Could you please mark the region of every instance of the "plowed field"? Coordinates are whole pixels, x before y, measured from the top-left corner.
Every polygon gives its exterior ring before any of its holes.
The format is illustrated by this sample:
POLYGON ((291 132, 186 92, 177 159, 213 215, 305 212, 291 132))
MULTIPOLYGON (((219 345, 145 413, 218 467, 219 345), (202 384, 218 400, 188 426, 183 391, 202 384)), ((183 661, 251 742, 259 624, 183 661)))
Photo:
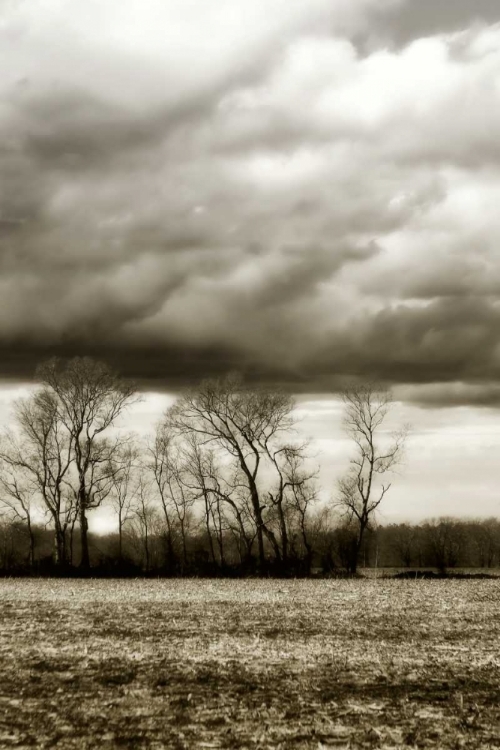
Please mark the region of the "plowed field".
POLYGON ((182 581, 4 580, 0 582, 0 748, 318 748, 399 747, 476 748, 500 747, 500 581, 392 581, 388 580, 314 581, 182 581))

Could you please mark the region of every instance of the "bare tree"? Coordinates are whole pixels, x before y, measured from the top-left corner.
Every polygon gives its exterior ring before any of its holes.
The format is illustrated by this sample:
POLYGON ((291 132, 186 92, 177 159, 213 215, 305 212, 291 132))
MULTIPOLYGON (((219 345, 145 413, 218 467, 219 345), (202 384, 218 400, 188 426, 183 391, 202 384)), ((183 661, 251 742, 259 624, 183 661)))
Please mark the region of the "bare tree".
POLYGON ((310 506, 315 496, 311 484, 316 476, 317 471, 307 471, 304 466, 306 458, 306 444, 295 445, 291 443, 283 445, 272 446, 268 442, 263 447, 270 462, 275 471, 276 479, 273 488, 267 492, 269 503, 268 517, 275 517, 277 523, 280 548, 277 557, 284 571, 288 570, 293 524, 297 519, 301 529, 302 540, 306 542, 306 517, 310 506))
POLYGON ((265 504, 261 495, 260 479, 263 461, 271 445, 290 429, 293 423, 291 416, 293 404, 289 396, 280 392, 246 389, 239 377, 230 376, 221 380, 204 382, 197 391, 186 394, 169 412, 166 418, 180 434, 194 432, 201 436, 204 445, 212 444, 224 450, 238 467, 251 503, 252 514, 256 525, 259 569, 263 571, 266 565, 264 538, 271 544, 276 556, 280 556, 280 547, 275 535, 264 519, 265 504))
POLYGON ((224 550, 222 530, 222 515, 220 511, 220 499, 214 486, 213 477, 217 475, 216 461, 214 451, 208 448, 204 448, 199 435, 195 433, 190 433, 185 436, 183 447, 183 470, 180 476, 182 483, 195 502, 198 498, 203 501, 203 518, 209 546, 210 559, 214 565, 217 561, 214 542, 214 535, 218 545, 221 566, 224 564, 224 550))
POLYGON ((133 400, 135 392, 134 387, 122 379, 105 364, 88 357, 77 357, 64 363, 55 358, 41 365, 37 372, 38 379, 51 390, 57 400, 58 415, 69 432, 77 477, 76 495, 78 503, 81 541, 81 567, 86 570, 90 567, 87 512, 98 506, 111 490, 110 459, 119 446, 119 439, 112 441, 104 437, 103 433, 111 427, 123 411, 133 400))
POLYGON ((147 573, 151 569, 151 538, 156 525, 158 514, 158 510, 152 501, 151 496, 150 480, 141 475, 138 482, 137 497, 137 503, 135 509, 135 519, 137 523, 139 534, 142 543, 144 566, 147 573))
POLYGON ((173 438, 168 424, 161 422, 157 425, 154 437, 147 446, 146 461, 146 470, 152 474, 154 486, 160 501, 164 522, 164 535, 166 564, 169 571, 173 570, 176 564, 175 535, 175 525, 174 510, 171 504, 172 463, 171 459, 173 448, 173 438))
POLYGON ((226 564, 225 539, 228 534, 235 540, 238 553, 239 562, 245 566, 251 565, 252 553, 257 534, 257 528, 253 512, 252 504, 249 497, 247 484, 239 466, 222 467, 214 451, 209 452, 210 459, 205 462, 205 483, 210 489, 210 514, 213 528, 219 552, 219 559, 222 566, 226 564))
POLYGON ((186 480, 186 474, 183 466, 181 462, 181 456, 176 452, 172 457, 171 470, 169 478, 169 497, 176 516, 176 523, 180 532, 182 556, 181 557, 181 572, 183 575, 188 566, 188 550, 187 541, 192 519, 192 509, 195 502, 199 497, 186 480))
POLYGON ((315 530, 312 525, 312 515, 314 507, 318 499, 318 490, 316 485, 317 471, 307 471, 303 466, 304 457, 300 451, 288 451, 285 455, 285 475, 288 487, 288 509, 291 520, 292 531, 290 545, 291 551, 296 553, 296 542, 294 536, 297 536, 305 552, 304 558, 306 563, 305 572, 309 574, 311 570, 313 555, 312 537, 315 530))
POLYGON ((356 573, 358 558, 365 532, 371 520, 391 485, 386 478, 401 460, 408 429, 406 426, 386 440, 382 439, 384 430, 383 426, 391 406, 391 396, 389 392, 371 385, 366 385, 346 390, 343 394, 343 400, 345 405, 344 428, 356 445, 355 455, 351 458, 349 472, 339 481, 338 488, 339 494, 338 505, 349 521, 354 520, 357 527, 351 573, 356 573))
POLYGON ((195 502, 202 497, 202 492, 193 482, 188 464, 192 458, 189 454, 188 445, 181 440, 175 438, 168 423, 158 425, 154 442, 150 447, 150 466, 153 472, 163 511, 168 533, 173 543, 173 533, 175 529, 180 539, 180 556, 181 572, 184 573, 188 565, 188 547, 187 543, 189 530, 192 519, 192 510, 195 502))
POLYGON ((27 529, 29 541, 29 557, 28 562, 30 567, 33 568, 35 563, 35 537, 33 525, 33 496, 32 489, 26 475, 22 474, 18 471, 7 461, 2 460, 0 471, 0 490, 2 494, 0 500, 0 507, 5 511, 10 521, 20 521, 27 529))
POLYGON ((73 520, 76 509, 76 500, 69 482, 71 468, 73 463, 70 435, 58 415, 57 401, 53 393, 47 388, 42 388, 29 397, 18 400, 14 406, 14 431, 4 433, 0 455, 0 463, 2 467, 2 485, 12 499, 16 497, 19 504, 24 504, 26 513, 30 497, 39 497, 50 516, 54 527, 54 560, 56 565, 63 566, 67 560, 66 533, 68 526, 73 520))
POLYGON ((108 469, 111 485, 109 496, 110 503, 116 513, 118 521, 118 558, 120 564, 123 560, 123 541, 124 527, 134 516, 140 485, 138 473, 140 469, 139 460, 139 451, 136 445, 132 442, 121 444, 110 458, 108 469))

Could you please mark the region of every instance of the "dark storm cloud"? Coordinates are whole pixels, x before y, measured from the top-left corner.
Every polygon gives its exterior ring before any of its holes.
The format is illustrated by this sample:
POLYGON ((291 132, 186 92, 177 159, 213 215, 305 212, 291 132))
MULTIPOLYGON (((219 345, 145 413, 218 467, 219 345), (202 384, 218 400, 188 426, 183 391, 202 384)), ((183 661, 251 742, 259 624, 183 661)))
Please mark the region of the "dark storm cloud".
POLYGON ((387 39, 391 38, 400 46, 422 37, 466 29, 475 23, 497 23, 500 19, 500 10, 497 0, 450 0, 408 0, 404 3, 390 12, 384 18, 384 25, 381 24, 387 39))
POLYGON ((351 368, 355 371, 370 370, 375 377, 398 382, 416 382, 490 379, 500 375, 500 360, 497 353, 500 342, 500 306, 481 299, 445 298, 431 302, 423 307, 400 304, 393 308, 384 310, 368 319, 358 321, 353 338, 344 343, 345 354, 340 343, 336 352, 346 358, 346 369, 351 368))
POLYGON ((500 125, 500 26, 489 26, 494 7, 485 3, 343 2, 290 0, 220 1, 212 6, 195 6, 153 1, 148 15, 139 1, 91 0, 72 15, 66 0, 56 7, 47 2, 2 5, 0 65, 7 72, 0 84, 0 346, 2 375, 28 377, 45 356, 87 353, 108 359, 126 374, 156 388, 170 388, 237 369, 251 379, 278 382, 296 390, 332 388, 352 377, 375 376, 388 383, 421 384, 420 399, 447 400, 443 390, 432 390, 435 383, 464 382, 458 398, 495 400, 491 382, 498 376, 500 273, 496 255, 500 234, 497 130, 500 125), (358 52, 357 39, 373 31, 370 51, 358 52))
POLYGON ((301 382, 308 382, 314 377, 319 391, 339 390, 349 384, 366 378, 393 388, 397 397, 426 406, 456 406, 469 403, 479 406, 498 406, 499 387, 494 382, 500 378, 500 304, 478 299, 447 298, 437 300, 423 306, 402 303, 393 308, 386 308, 375 315, 353 316, 350 327, 332 332, 328 344, 324 341, 320 353, 303 365, 301 382))

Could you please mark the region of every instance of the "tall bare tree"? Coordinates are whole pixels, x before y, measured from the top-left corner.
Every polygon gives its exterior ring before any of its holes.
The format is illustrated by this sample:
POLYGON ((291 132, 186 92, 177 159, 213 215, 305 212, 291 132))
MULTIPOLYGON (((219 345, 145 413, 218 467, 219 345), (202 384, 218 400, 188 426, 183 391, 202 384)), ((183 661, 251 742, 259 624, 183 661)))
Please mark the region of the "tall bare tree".
POLYGON ((318 490, 316 485, 317 471, 307 469, 304 464, 305 459, 302 446, 286 450, 283 454, 284 463, 281 473, 284 479, 284 495, 286 492, 285 519, 290 525, 289 537, 290 551, 297 555, 297 546, 300 545, 303 549, 303 558, 305 562, 304 572, 310 573, 313 556, 313 550, 312 539, 314 532, 312 525, 314 507, 318 499, 318 490))
POLYGON ((222 517, 220 511, 220 499, 213 485, 213 478, 217 472, 215 455, 213 450, 209 448, 204 448, 199 435, 195 433, 189 433, 185 438, 183 449, 183 470, 181 477, 184 485, 194 499, 201 499, 203 503, 203 519, 209 547, 211 562, 216 565, 217 559, 214 541, 214 535, 218 545, 221 565, 224 565, 224 550, 222 528, 222 517))
POLYGON ((268 517, 276 519, 280 544, 280 550, 277 556, 285 573, 288 569, 293 522, 298 521, 301 526, 303 539, 306 527, 306 517, 315 495, 311 490, 311 484, 316 475, 316 471, 307 471, 304 467, 306 456, 306 444, 295 444, 290 443, 273 447, 268 443, 263 447, 270 462, 275 471, 276 479, 272 487, 267 494, 269 502, 268 517))
MULTIPOLYGON (((189 458, 187 448, 182 439, 175 439, 168 423, 160 423, 157 427, 154 441, 149 445, 149 467, 153 474, 155 486, 159 496, 164 516, 168 538, 167 543, 173 546, 175 536, 180 540, 180 562, 181 572, 184 573, 188 565, 188 534, 192 518, 192 509, 197 500, 201 498, 202 492, 193 484, 188 465, 189 458)), ((169 562, 173 562, 171 553, 169 562)), ((167 557, 170 552, 167 546, 167 557)))
POLYGON ((151 493, 151 479, 143 475, 139 476, 137 491, 137 502, 134 510, 134 514, 140 541, 142 546, 143 557, 143 561, 146 572, 150 571, 151 563, 151 538, 157 524, 158 514, 158 509, 152 500, 151 493))
POLYGON ((192 520, 192 509, 199 495, 190 485, 186 475, 186 471, 182 461, 182 455, 175 446, 170 461, 170 471, 168 480, 169 490, 169 499, 175 514, 176 524, 180 534, 181 546, 181 573, 184 574, 188 566, 188 535, 192 520))
POLYGON ((220 380, 203 382, 197 390, 187 394, 169 411, 167 419, 180 434, 194 432, 200 435, 205 445, 217 445, 236 463, 250 499, 253 518, 256 526, 259 568, 262 572, 266 566, 264 539, 268 540, 276 556, 280 555, 279 543, 273 531, 266 523, 264 517, 265 502, 263 502, 261 485, 262 465, 273 442, 278 441, 293 425, 291 414, 293 403, 289 396, 280 392, 246 388, 239 377, 230 376, 220 380))
POLYGON ((119 439, 110 440, 103 435, 115 422, 126 407, 133 401, 135 394, 134 386, 124 380, 105 364, 88 357, 77 357, 65 362, 55 358, 38 367, 37 375, 42 384, 51 390, 57 400, 58 415, 68 431, 72 447, 77 478, 76 494, 78 503, 81 543, 81 567, 87 570, 90 566, 87 512, 98 506, 112 489, 112 476, 110 472, 110 459, 119 446, 119 439))
POLYGON ((139 463, 140 455, 138 448, 130 438, 130 442, 123 442, 110 458, 108 468, 111 484, 109 500, 116 513, 118 524, 118 555, 119 563, 123 562, 123 538, 125 525, 134 518, 140 489, 140 482, 139 473, 141 468, 139 463))
POLYGON ((54 527, 54 560, 56 565, 63 566, 67 560, 66 532, 76 513, 76 500, 69 481, 73 461, 70 436, 58 414, 57 401, 53 393, 48 388, 42 388, 30 396, 19 400, 14 405, 14 430, 4 433, 0 450, 1 480, 4 490, 12 499, 17 498, 17 503, 25 506, 25 515, 31 498, 38 497, 49 514, 54 527))
POLYGON ((173 570, 176 564, 175 535, 175 525, 174 510, 171 505, 170 490, 172 478, 172 464, 171 459, 173 448, 173 438, 168 425, 161 421, 156 427, 154 436, 147 446, 146 459, 146 470, 150 472, 153 478, 153 484, 159 498, 164 522, 164 532, 163 537, 165 545, 165 552, 166 564, 169 571, 173 570))
POLYGON ((238 549, 242 543, 246 553, 243 557, 248 563, 256 531, 249 533, 248 524, 248 515, 244 498, 246 485, 242 482, 241 471, 238 467, 229 466, 230 471, 224 470, 214 448, 203 444, 203 440, 198 433, 192 432, 184 435, 181 447, 183 462, 181 480, 185 487, 189 489, 194 500, 202 500, 204 524, 208 542, 211 562, 224 567, 226 563, 225 550, 225 538, 229 531, 238 539, 238 549))
POLYGON ((344 428, 355 444, 355 452, 350 462, 349 472, 339 481, 338 490, 339 494, 338 505, 349 521, 355 521, 357 529, 355 538, 351 569, 352 574, 356 572, 358 558, 365 532, 371 520, 391 485, 387 478, 401 460, 408 430, 407 426, 388 437, 384 433, 384 423, 390 410, 392 401, 390 392, 372 385, 363 385, 344 391, 343 398, 345 407, 344 418, 344 428))

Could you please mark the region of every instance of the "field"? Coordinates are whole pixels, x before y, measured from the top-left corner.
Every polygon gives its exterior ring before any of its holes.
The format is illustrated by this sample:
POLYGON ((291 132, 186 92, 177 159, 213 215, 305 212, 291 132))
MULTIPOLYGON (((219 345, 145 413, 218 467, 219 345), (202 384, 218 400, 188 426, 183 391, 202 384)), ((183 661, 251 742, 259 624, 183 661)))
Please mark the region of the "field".
POLYGON ((0 580, 0 748, 314 748, 403 747, 476 748, 500 747, 500 581, 421 581, 370 580, 258 581, 153 580, 121 581, 0 580))

